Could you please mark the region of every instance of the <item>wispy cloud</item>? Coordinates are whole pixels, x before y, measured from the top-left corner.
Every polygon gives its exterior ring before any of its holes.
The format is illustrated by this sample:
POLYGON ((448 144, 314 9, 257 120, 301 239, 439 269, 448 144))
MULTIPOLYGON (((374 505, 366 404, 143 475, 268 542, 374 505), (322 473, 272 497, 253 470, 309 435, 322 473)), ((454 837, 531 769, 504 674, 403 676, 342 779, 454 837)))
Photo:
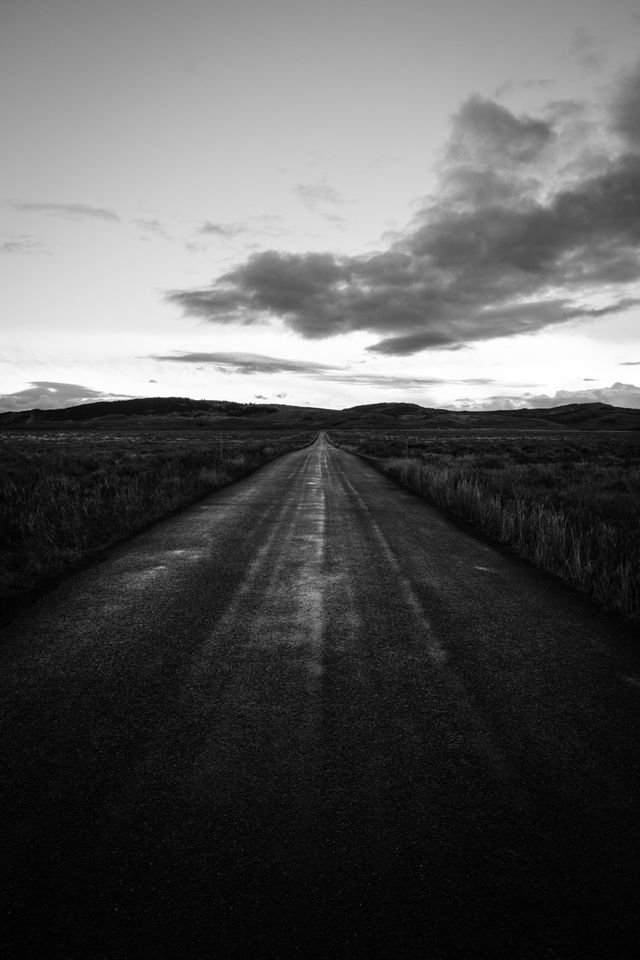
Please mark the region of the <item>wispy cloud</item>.
POLYGON ((336 190, 327 183, 325 179, 310 183, 300 183, 295 186, 295 192, 304 205, 310 210, 315 211, 320 205, 336 205, 344 202, 344 197, 336 190))
POLYGON ((640 276, 640 67, 621 82, 601 129, 601 149, 586 148, 577 135, 585 108, 578 104, 552 104, 539 116, 518 116, 492 100, 472 96, 453 117, 451 134, 444 153, 439 189, 401 234, 377 254, 348 257, 329 252, 293 254, 271 249, 256 253, 211 283, 198 288, 168 291, 167 299, 188 314, 219 323, 258 323, 278 319, 304 338, 317 339, 360 330, 376 338, 370 349, 382 355, 409 355, 425 349, 453 349, 472 342, 533 332, 564 323, 616 314, 640 304, 635 287, 640 276))
POLYGON ((157 219, 138 219, 133 222, 145 232, 165 239, 169 239, 169 235, 163 223, 157 219))
POLYGON ((584 26, 580 26, 575 31, 571 45, 571 54, 578 61, 582 67, 588 71, 598 71, 602 65, 603 59, 603 54, 602 45, 590 31, 584 26))
POLYGON ((41 212, 72 219, 88 218, 114 222, 118 222, 122 219, 111 210, 78 203, 32 202, 16 202, 9 204, 15 209, 27 212, 41 212))
POLYGON ((494 379, 484 378, 447 379, 435 376, 427 377, 419 377, 408 375, 390 375, 364 372, 360 373, 348 368, 311 361, 287 359, 243 352, 178 352, 166 355, 152 355, 150 359, 167 362, 196 365, 199 369, 209 365, 224 373, 249 375, 258 374, 287 374, 304 375, 312 379, 345 384, 407 389, 420 388, 451 383, 471 385, 487 385, 495 383, 494 379))
POLYGON ((102 400, 128 399, 129 395, 109 393, 80 385, 63 382, 47 381, 32 381, 29 387, 10 394, 0 395, 0 410, 7 411, 16 411, 34 409, 57 409, 102 400))
POLYGON ((447 379, 439 377, 419 377, 403 375, 391 375, 367 373, 357 374, 349 372, 324 375, 321 379, 352 385, 378 387, 391 389, 410 390, 423 390, 429 387, 454 384, 463 385, 486 385, 495 384, 494 380, 486 378, 447 379))
POLYGON ((239 224, 222 224, 209 221, 205 221, 199 228, 200 234, 217 236, 223 238, 230 238, 244 232, 245 228, 239 224))
POLYGON ((556 81, 550 78, 537 78, 539 79, 517 80, 509 80, 498 85, 495 90, 495 97, 499 98, 514 91, 520 90, 541 89, 553 87, 556 81))
POLYGON ((41 241, 35 237, 28 235, 18 235, 20 236, 8 237, 0 240, 0 254, 36 254, 46 252, 46 248, 41 241))
POLYGON ((311 361, 286 359, 244 352, 187 352, 164 355, 152 355, 151 359, 168 362, 185 364, 210 365, 216 368, 222 372, 246 374, 280 374, 284 373, 301 374, 316 374, 322 371, 330 371, 336 368, 327 365, 311 361))

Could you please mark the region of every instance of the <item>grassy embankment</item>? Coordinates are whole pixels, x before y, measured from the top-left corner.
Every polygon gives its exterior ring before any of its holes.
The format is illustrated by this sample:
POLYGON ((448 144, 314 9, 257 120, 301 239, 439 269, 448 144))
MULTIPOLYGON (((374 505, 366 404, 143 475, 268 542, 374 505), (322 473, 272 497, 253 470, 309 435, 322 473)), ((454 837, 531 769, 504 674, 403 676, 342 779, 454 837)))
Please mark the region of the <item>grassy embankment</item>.
POLYGON ((282 434, 256 438, 243 434, 207 435, 127 434, 63 433, 38 434, 7 433, 0 437, 0 602, 15 599, 164 516, 246 474, 268 460, 312 442, 313 434, 282 434))
POLYGON ((632 619, 640 616, 640 437, 609 434, 549 434, 497 436, 352 433, 334 431, 329 435, 335 444, 370 458, 385 473, 463 520, 474 523, 490 537, 513 548, 520 555, 560 578, 602 605, 632 619))

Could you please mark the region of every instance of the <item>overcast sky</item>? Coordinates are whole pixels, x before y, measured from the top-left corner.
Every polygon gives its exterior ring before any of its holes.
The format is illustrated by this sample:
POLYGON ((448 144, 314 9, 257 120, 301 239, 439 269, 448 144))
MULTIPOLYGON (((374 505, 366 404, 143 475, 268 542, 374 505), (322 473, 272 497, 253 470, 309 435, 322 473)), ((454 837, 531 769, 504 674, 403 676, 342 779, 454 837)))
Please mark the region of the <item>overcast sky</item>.
POLYGON ((3 346, 0 358, 0 410, 65 405, 103 398, 170 395, 339 407, 389 400, 462 408, 537 406, 592 399, 640 408, 640 0, 245 0, 0 0, 0 312, 3 346))

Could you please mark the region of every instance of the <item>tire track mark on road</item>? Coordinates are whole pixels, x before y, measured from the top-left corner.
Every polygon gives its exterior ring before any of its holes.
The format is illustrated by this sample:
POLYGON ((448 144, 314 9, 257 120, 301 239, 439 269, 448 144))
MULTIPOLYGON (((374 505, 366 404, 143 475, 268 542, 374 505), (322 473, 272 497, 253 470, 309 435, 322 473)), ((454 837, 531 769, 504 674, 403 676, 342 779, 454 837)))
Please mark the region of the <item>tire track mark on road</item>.
POLYGON ((326 458, 313 449, 300 466, 266 538, 258 549, 222 616, 210 627, 208 637, 199 647, 184 678, 173 717, 160 727, 137 777, 133 793, 152 778, 166 797, 182 792, 187 781, 195 793, 229 804, 255 794, 256 788, 269 795, 308 797, 313 791, 321 751, 322 687, 324 671, 324 628, 325 482, 326 458), (167 756, 176 758, 168 767, 167 756))
POLYGON ((352 501, 356 503, 367 518, 368 526, 373 532, 384 557, 395 576, 403 601, 411 611, 416 622, 417 631, 423 638, 428 656, 435 665, 443 665, 447 659, 447 652, 436 638, 430 621, 421 602, 413 589, 411 584, 374 515, 362 496, 348 479, 341 465, 337 464, 337 473, 343 486, 349 491, 352 501))
POLYGON ((471 745, 489 764, 492 770, 504 784, 511 783, 511 789, 515 790, 515 774, 506 756, 498 745, 498 739, 491 725, 478 709, 473 697, 460 677, 450 664, 448 652, 438 639, 430 618, 403 565, 392 549, 389 541, 365 499, 345 474, 343 463, 338 460, 335 465, 335 472, 351 500, 366 517, 367 527, 372 531, 385 563, 392 572, 396 586, 396 593, 402 597, 404 610, 410 610, 414 623, 411 633, 423 644, 428 660, 435 667, 434 686, 440 688, 439 697, 446 688, 446 700, 455 707, 449 709, 464 732, 452 733, 453 741, 464 744, 464 750, 468 750, 471 745))

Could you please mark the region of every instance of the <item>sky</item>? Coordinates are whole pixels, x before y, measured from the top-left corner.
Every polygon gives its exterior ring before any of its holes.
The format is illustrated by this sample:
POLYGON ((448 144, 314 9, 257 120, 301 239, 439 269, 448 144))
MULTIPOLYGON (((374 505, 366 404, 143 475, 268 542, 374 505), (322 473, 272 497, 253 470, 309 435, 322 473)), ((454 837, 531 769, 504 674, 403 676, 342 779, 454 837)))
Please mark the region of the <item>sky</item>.
POLYGON ((334 407, 399 400, 454 409, 503 409, 595 401, 640 408, 640 0, 280 0, 0 0, 0 411, 65 406, 100 399, 167 396, 334 407))

